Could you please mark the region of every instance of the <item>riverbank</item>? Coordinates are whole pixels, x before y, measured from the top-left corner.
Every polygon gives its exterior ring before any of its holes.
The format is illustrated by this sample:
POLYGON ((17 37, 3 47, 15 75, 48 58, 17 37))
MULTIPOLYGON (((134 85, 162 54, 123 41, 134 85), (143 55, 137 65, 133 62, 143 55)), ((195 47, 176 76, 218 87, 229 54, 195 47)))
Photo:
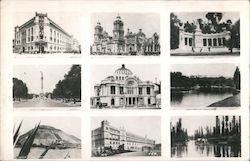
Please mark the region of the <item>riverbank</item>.
POLYGON ((239 107, 240 105, 240 92, 239 94, 228 97, 220 101, 210 104, 208 107, 239 107))

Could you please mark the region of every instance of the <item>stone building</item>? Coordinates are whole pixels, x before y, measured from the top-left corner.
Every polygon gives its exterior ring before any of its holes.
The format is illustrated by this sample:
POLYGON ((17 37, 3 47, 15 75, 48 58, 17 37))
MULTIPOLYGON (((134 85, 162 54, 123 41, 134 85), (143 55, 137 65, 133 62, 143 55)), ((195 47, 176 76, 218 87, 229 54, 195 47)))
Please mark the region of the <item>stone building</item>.
POLYGON ((100 127, 96 129, 92 130, 91 134, 92 146, 92 151, 94 155, 108 149, 117 150, 142 151, 147 152, 153 149, 154 149, 155 144, 155 140, 149 139, 145 136, 145 137, 134 134, 126 131, 125 128, 118 128, 111 125, 110 124, 107 120, 103 120, 100 127))
POLYGON ((113 108, 117 108, 122 107, 124 108, 129 107, 134 107, 159 108, 159 105, 156 104, 156 102, 161 102, 156 100, 160 98, 160 97, 156 95, 160 95, 159 91, 159 87, 154 83, 149 81, 143 81, 139 78, 133 74, 133 72, 125 67, 124 63, 121 68, 117 69, 112 76, 109 76, 102 80, 100 84, 96 84, 94 87, 94 95, 91 99, 91 104, 92 108, 105 107, 105 106, 113 108))
POLYGON ((197 28, 194 33, 185 32, 183 26, 179 28, 179 50, 187 51, 192 52, 213 52, 224 51, 228 51, 228 49, 226 46, 226 42, 230 37, 230 32, 226 30, 220 33, 203 34, 200 28, 199 29, 199 25, 197 25, 197 28))
POLYGON ((79 53, 80 51, 80 46, 78 40, 76 40, 73 36, 68 33, 61 27, 49 18, 47 14, 39 13, 36 12, 34 17, 20 26, 16 26, 14 29, 15 33, 13 43, 13 52, 16 53, 72 53, 79 53))
POLYGON ((105 31, 103 29, 100 22, 97 22, 97 25, 95 26, 94 37, 94 42, 92 46, 91 47, 91 54, 118 55, 159 55, 160 53, 160 48, 159 35, 156 33, 153 34, 152 37, 148 38, 146 36, 142 31, 142 29, 141 29, 136 33, 131 32, 128 28, 126 35, 123 28, 124 24, 120 16, 117 16, 116 19, 113 24, 113 35, 111 36, 105 31))

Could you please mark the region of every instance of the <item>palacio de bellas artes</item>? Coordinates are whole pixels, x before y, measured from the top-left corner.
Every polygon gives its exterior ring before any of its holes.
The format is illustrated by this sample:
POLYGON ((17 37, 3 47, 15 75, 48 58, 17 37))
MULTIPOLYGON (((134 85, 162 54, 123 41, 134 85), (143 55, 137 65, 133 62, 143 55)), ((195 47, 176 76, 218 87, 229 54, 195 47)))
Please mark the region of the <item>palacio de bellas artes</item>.
POLYGON ((239 56, 240 54, 240 22, 239 13, 233 12, 198 12, 192 13, 181 12, 177 13, 170 13, 170 20, 171 40, 170 44, 171 50, 171 56, 201 56, 208 55, 239 56))
POLYGON ((102 18, 96 18, 97 22, 95 22, 95 26, 93 26, 94 30, 93 36, 94 36, 93 44, 91 47, 91 55, 120 55, 124 56, 128 55, 151 56, 156 56, 160 54, 160 42, 159 35, 154 29, 155 26, 160 27, 156 25, 152 26, 154 27, 149 26, 150 24, 147 19, 147 14, 143 15, 144 14, 117 14, 116 16, 112 12, 112 15, 108 15, 106 19, 106 16, 102 22, 102 18), (111 37, 108 31, 113 32, 111 37), (125 32, 124 30, 125 26, 127 28, 125 32), (138 20, 142 22, 136 22, 134 22, 138 20), (143 22, 142 19, 147 20, 143 22), (113 20, 113 27, 111 25, 113 20))
POLYGON ((77 54, 81 53, 81 48, 79 42, 73 35, 69 33, 58 24, 49 18, 49 13, 40 13, 36 12, 34 17, 25 22, 19 26, 15 26, 14 30, 13 49, 13 53, 24 54, 43 54, 47 53, 48 54, 73 53, 77 54))
MULTIPOLYGON (((114 71, 113 66, 110 67, 110 75, 106 76, 106 78, 102 78, 99 73, 104 71, 95 71, 96 75, 101 79, 96 80, 92 87, 94 88, 91 99, 91 108, 103 109, 107 108, 120 109, 161 109, 161 83, 158 79, 153 82, 152 78, 157 78, 157 76, 153 77, 152 73, 157 73, 152 70, 148 72, 144 71, 145 66, 135 65, 130 64, 128 68, 123 64, 119 68, 114 71), (129 69, 131 67, 138 72, 134 73, 129 69), (145 77, 148 80, 143 80, 139 77, 145 77), (144 73, 140 75, 136 75, 136 74, 144 73)), ((158 68, 152 65, 149 67, 152 69, 158 68)), ((104 67, 102 66, 97 68, 101 69, 104 67)), ((107 69, 105 72, 107 73, 107 69)), ((93 67, 94 68, 98 67, 93 67)))

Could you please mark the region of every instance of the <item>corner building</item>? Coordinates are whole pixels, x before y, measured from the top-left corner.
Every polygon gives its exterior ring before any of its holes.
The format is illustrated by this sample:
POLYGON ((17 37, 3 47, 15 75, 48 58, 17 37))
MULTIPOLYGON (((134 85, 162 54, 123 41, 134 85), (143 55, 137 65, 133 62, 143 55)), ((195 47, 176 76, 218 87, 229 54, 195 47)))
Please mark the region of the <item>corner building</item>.
POLYGON ((97 25, 95 26, 94 41, 94 42, 91 48, 91 54, 106 55, 159 55, 160 53, 160 49, 159 36, 156 32, 149 38, 148 39, 144 33, 143 33, 141 28, 137 33, 133 33, 128 29, 127 28, 127 32, 124 36, 124 24, 120 16, 117 16, 116 19, 113 24, 113 36, 109 36, 109 34, 105 31, 103 29, 100 22, 97 22, 97 25))
POLYGON ((114 150, 119 150, 140 151, 147 151, 152 150, 155 146, 155 140, 149 139, 145 136, 146 137, 139 136, 135 134, 126 131, 125 128, 119 128, 111 126, 109 122, 107 120, 103 120, 101 123, 101 127, 98 128, 94 130, 93 129, 91 134, 92 144, 92 152, 96 153, 95 152, 104 150, 112 148, 114 150))
POLYGON ((115 108, 124 107, 122 108, 131 107, 144 107, 155 108, 159 106, 156 104, 158 87, 155 83, 148 81, 143 81, 132 73, 132 71, 126 68, 124 64, 123 64, 121 68, 117 69, 112 76, 109 76, 102 80, 100 84, 96 84, 94 87, 94 97, 91 98, 91 103, 92 107, 96 108, 102 105, 109 106, 107 107, 115 108))
POLYGON ((80 46, 78 40, 76 40, 73 36, 68 33, 61 27, 49 18, 47 14, 38 13, 36 12, 34 17, 20 26, 17 26, 14 28, 15 32, 13 43, 13 52, 16 53, 80 53, 80 46))

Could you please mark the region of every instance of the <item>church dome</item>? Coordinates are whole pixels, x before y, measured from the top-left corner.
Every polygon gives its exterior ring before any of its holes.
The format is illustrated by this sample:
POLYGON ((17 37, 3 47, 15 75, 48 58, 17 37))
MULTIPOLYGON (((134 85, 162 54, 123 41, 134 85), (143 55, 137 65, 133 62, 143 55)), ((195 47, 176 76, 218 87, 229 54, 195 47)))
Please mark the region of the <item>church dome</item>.
POLYGON ((123 66, 115 71, 115 75, 133 75, 132 71, 124 67, 126 66, 123 64, 121 65, 123 66))

